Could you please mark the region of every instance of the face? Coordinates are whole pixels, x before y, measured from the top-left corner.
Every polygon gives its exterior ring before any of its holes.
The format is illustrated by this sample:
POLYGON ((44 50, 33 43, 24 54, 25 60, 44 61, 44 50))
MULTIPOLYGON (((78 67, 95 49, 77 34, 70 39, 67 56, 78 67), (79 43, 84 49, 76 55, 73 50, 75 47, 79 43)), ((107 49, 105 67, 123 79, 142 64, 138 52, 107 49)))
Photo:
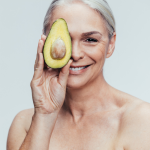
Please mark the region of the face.
POLYGON ((105 61, 105 58, 110 56, 113 52, 115 43, 115 36, 110 40, 109 41, 108 35, 108 31, 107 31, 105 23, 102 17, 94 10, 88 6, 81 2, 74 2, 74 3, 63 6, 61 6, 55 9, 52 16, 51 21, 50 27, 55 20, 59 18, 63 18, 66 20, 68 27, 69 32, 72 40, 72 58, 70 58, 74 61, 72 62, 68 79, 67 86, 69 88, 75 88, 73 89, 84 87, 98 79, 102 73, 103 66, 105 61))

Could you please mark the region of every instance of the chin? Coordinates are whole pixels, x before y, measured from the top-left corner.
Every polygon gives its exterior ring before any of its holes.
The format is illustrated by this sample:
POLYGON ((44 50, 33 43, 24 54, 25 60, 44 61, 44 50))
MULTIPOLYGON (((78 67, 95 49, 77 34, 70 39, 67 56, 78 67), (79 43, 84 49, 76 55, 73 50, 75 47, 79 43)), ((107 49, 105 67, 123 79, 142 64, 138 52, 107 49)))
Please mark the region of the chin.
POLYGON ((67 89, 76 89, 76 90, 81 88, 83 86, 79 84, 67 84, 67 89))
MULTIPOLYGON (((67 83, 67 88, 70 89, 68 88, 73 89, 79 89, 85 86, 86 83, 85 79, 84 79, 77 77, 69 77, 67 83)), ((87 79, 87 81, 88 81, 88 80, 87 79)))

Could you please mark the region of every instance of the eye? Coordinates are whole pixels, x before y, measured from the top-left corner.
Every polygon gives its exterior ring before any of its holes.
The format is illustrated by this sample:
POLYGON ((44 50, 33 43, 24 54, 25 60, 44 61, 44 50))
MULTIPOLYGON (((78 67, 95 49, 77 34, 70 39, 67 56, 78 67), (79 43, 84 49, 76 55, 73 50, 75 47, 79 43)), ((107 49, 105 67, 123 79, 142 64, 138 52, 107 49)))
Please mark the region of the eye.
POLYGON ((97 40, 92 38, 89 38, 84 41, 89 42, 91 43, 92 42, 97 42, 97 40))

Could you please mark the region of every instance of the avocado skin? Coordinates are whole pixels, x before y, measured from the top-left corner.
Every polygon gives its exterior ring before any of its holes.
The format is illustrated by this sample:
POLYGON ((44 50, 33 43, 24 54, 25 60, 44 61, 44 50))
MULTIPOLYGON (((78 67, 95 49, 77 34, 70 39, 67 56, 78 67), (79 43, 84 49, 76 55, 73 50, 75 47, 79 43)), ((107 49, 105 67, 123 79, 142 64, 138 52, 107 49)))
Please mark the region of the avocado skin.
MULTIPOLYGON (((45 41, 43 49, 43 54, 44 60, 47 66, 54 69, 62 68, 63 67, 67 64, 71 57, 72 52, 72 48, 71 39, 68 29, 68 27, 66 21, 62 18, 58 18, 60 19, 55 20, 52 25, 48 35, 45 41), (47 58, 45 57, 47 57, 46 50, 47 52, 46 47, 48 41, 48 43, 50 42, 49 37, 52 31, 53 27, 55 27, 55 24, 59 23, 59 21, 63 21, 64 24, 65 22, 66 29, 65 34, 67 34, 69 41, 69 42, 65 44, 71 43, 70 44, 69 47, 70 45, 69 49, 65 50, 68 52, 69 50, 70 52, 71 53, 67 54, 67 57, 63 59, 65 59, 65 64, 64 61, 62 64, 61 61, 63 60, 59 59, 61 60, 57 60, 57 62, 55 62, 55 66, 53 63, 49 63, 47 58), (58 64, 60 65, 57 65, 58 64)), ((50 55, 49 59, 53 59, 54 60, 51 56, 49 52, 49 57, 50 55)), ((51 49, 50 46, 49 48, 51 49)))

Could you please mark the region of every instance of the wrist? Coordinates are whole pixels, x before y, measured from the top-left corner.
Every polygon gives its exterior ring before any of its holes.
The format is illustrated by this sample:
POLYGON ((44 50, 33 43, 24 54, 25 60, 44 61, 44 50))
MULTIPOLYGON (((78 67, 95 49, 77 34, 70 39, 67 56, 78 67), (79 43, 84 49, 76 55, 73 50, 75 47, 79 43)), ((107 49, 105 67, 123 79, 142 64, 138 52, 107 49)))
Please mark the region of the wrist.
POLYGON ((58 114, 60 110, 60 108, 58 108, 54 110, 54 109, 52 110, 48 110, 44 108, 45 109, 41 108, 36 108, 35 106, 34 111, 36 114, 40 114, 46 116, 48 116, 52 114, 58 114))
POLYGON ((44 115, 46 114, 39 114, 35 113, 32 118, 32 126, 33 124, 34 128, 37 128, 41 130, 47 130, 47 132, 52 131, 55 125, 57 118, 58 115, 56 114, 52 114, 46 115, 48 114, 44 115))
POLYGON ((46 113, 42 113, 37 111, 35 111, 33 117, 34 118, 43 119, 43 121, 46 117, 46 119, 51 118, 57 118, 59 112, 46 113))

